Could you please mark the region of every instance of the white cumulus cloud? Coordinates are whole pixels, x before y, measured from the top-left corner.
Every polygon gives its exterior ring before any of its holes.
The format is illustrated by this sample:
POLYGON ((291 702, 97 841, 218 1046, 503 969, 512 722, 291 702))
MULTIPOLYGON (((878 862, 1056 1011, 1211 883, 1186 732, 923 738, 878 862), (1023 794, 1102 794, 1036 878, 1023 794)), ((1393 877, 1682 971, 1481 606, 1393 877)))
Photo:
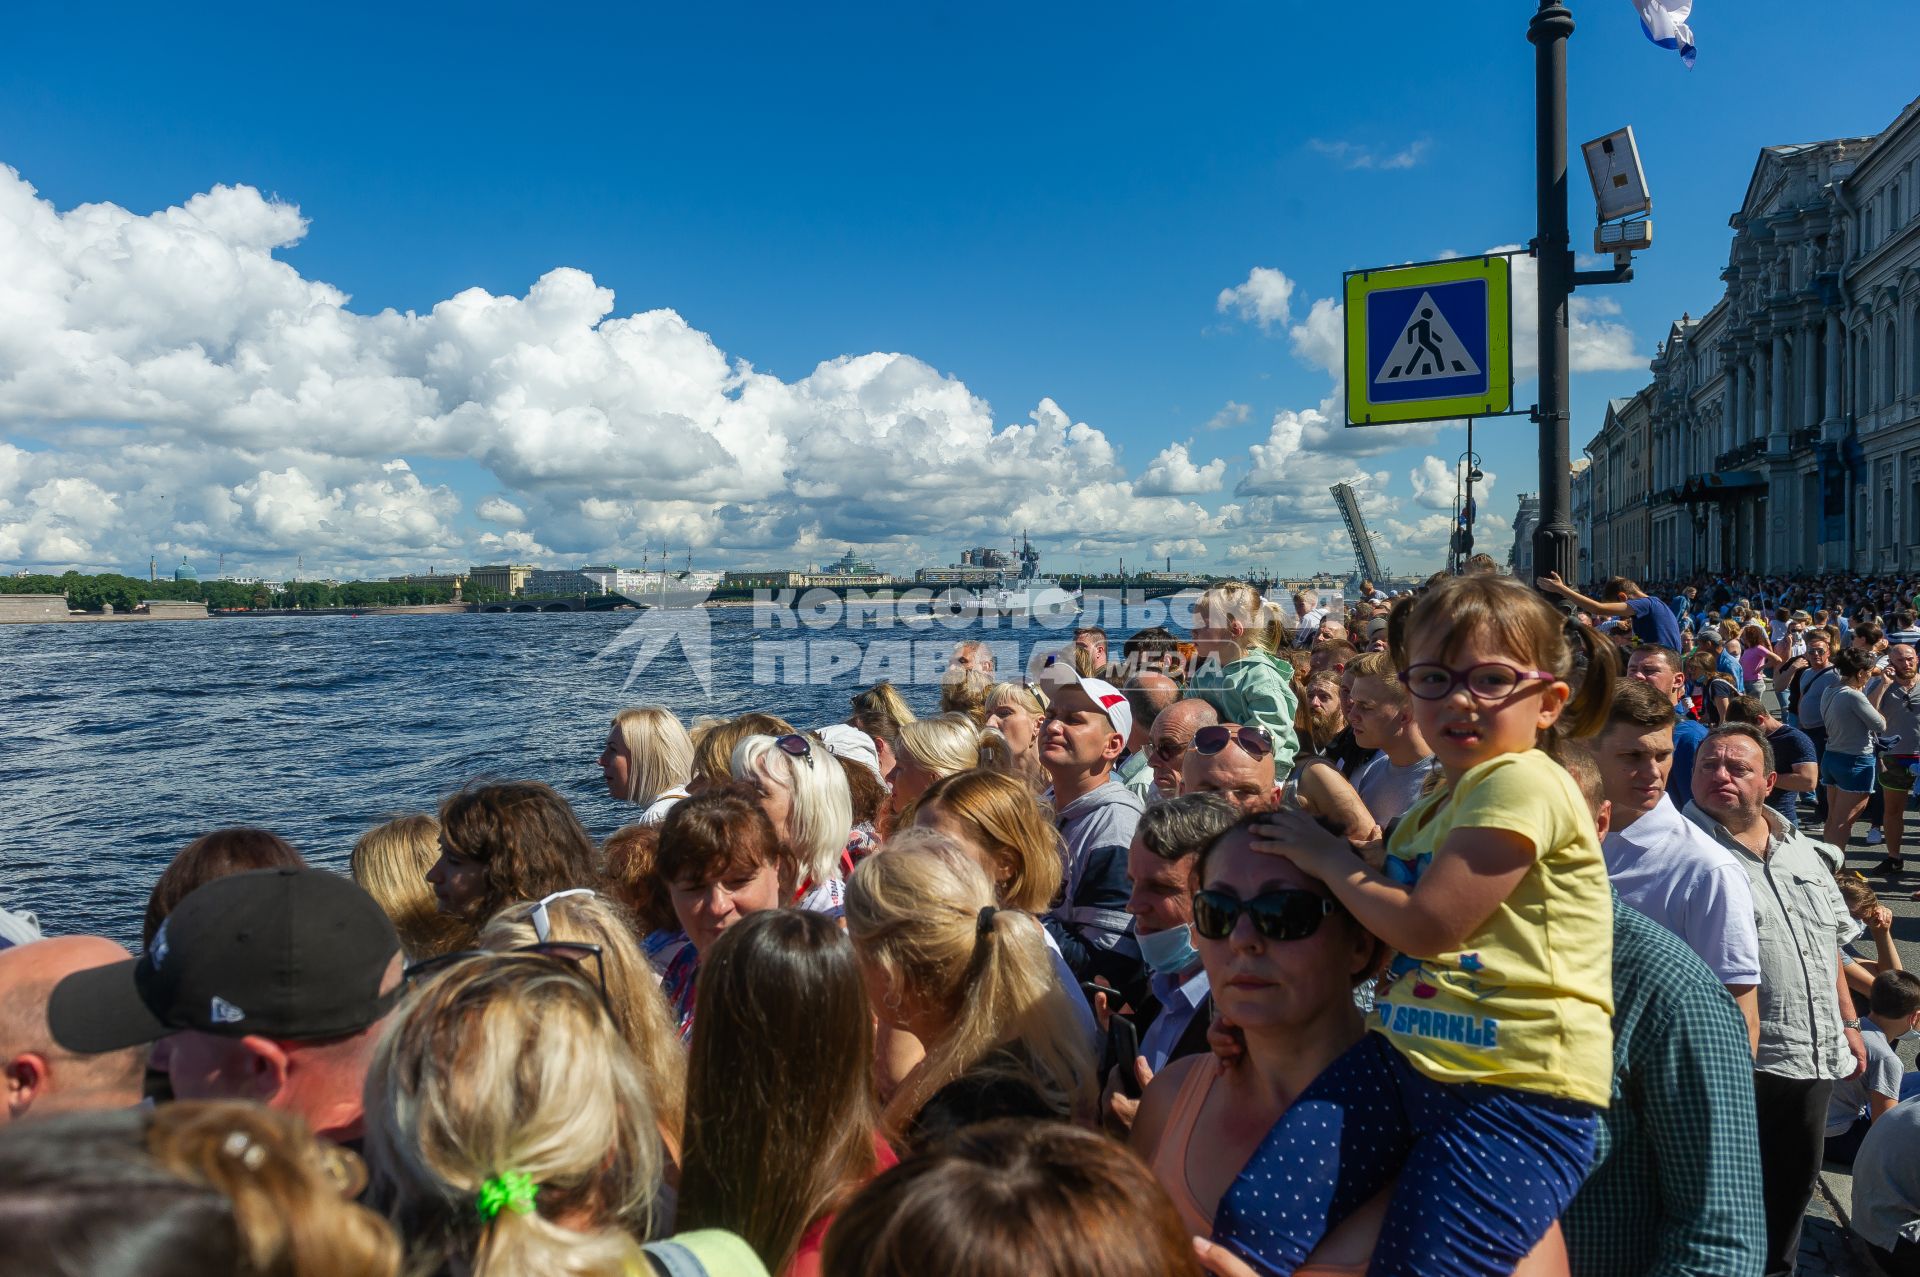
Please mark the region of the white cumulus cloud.
POLYGON ((1264 330, 1286 325, 1290 317, 1290 301, 1296 285, 1294 281, 1277 269, 1257 265, 1251 269, 1247 279, 1241 284, 1221 290, 1216 299, 1216 309, 1223 314, 1236 314, 1242 318, 1256 322, 1264 330))
POLYGON ((1187 444, 1177 442, 1169 445, 1157 455, 1134 486, 1136 493, 1149 496, 1196 495, 1220 490, 1226 469, 1226 460, 1218 458, 1197 467, 1190 458, 1187 444))

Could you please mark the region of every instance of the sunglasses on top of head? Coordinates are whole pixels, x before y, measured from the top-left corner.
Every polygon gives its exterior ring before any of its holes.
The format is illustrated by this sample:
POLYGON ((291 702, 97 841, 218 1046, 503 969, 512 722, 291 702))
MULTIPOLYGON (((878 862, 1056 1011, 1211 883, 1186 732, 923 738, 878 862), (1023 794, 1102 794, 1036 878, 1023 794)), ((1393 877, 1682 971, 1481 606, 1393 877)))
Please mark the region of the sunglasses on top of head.
POLYGON ((1207 889, 1195 893, 1193 904, 1193 928, 1203 938, 1219 942, 1231 936, 1241 915, 1248 915, 1258 933, 1265 938, 1278 941, 1301 940, 1314 935, 1323 920, 1338 908, 1333 899, 1304 889, 1280 889, 1264 892, 1244 901, 1229 893, 1214 889, 1207 889))
POLYGON ((1264 728, 1253 726, 1211 725, 1199 729, 1194 735, 1191 748, 1204 757, 1219 754, 1230 743, 1236 744, 1251 757, 1262 758, 1274 752, 1271 737, 1264 728))
POLYGON ((803 760, 809 768, 815 766, 811 751, 812 745, 805 736, 798 734, 788 734, 776 738, 775 745, 782 752, 791 757, 803 760))
POLYGON ((479 949, 458 951, 425 959, 407 965, 403 970, 403 987, 410 987, 467 960, 542 958, 566 964, 582 971, 591 962, 595 978, 594 982, 603 1002, 609 1004, 601 945, 581 942, 546 942, 497 950, 479 949))

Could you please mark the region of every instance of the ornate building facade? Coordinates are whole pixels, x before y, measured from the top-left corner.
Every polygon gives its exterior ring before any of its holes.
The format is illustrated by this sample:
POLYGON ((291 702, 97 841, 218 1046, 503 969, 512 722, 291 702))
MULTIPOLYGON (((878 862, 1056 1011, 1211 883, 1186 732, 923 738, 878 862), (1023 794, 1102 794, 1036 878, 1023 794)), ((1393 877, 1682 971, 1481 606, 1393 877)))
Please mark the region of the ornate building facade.
POLYGON ((1763 149, 1738 213, 1722 299, 1703 316, 1674 323, 1651 364, 1653 382, 1637 396, 1610 404, 1603 429, 1591 444, 1593 535, 1581 571, 1591 580, 1617 572, 1659 578, 1721 572, 1878 572, 1920 569, 1920 129, 1920 99, 1879 135, 1763 149), (1630 449, 1637 403, 1647 415, 1645 488, 1631 465, 1616 470, 1613 457, 1630 449), (1637 499, 1645 514, 1645 551, 1635 562, 1639 525, 1627 520, 1637 499))

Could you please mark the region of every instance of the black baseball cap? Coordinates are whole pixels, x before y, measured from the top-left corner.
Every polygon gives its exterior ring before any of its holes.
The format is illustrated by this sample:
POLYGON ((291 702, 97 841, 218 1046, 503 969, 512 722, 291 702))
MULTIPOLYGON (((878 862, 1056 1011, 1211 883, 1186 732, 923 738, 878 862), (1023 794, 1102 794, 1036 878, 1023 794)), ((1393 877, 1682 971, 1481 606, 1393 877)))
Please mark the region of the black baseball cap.
POLYGON ((393 926, 375 901, 348 878, 313 868, 270 868, 230 875, 210 881, 187 895, 161 925, 142 958, 73 973, 55 985, 47 1007, 53 1039, 71 1052, 96 1053, 132 1047, 186 1029, 233 1037, 255 1035, 284 1040, 321 1039, 356 1033, 381 1019, 399 993, 382 996, 381 985, 400 946, 393 926))

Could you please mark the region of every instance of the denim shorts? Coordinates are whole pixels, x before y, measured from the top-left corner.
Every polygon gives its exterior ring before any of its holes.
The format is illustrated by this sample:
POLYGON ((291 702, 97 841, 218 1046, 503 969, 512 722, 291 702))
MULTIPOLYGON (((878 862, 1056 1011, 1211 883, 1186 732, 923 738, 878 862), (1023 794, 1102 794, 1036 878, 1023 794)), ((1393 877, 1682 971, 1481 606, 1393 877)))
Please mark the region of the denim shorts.
POLYGON ((1875 762, 1873 754, 1853 755, 1828 752, 1821 761, 1821 778, 1823 783, 1848 793, 1872 794, 1875 783, 1875 762))

